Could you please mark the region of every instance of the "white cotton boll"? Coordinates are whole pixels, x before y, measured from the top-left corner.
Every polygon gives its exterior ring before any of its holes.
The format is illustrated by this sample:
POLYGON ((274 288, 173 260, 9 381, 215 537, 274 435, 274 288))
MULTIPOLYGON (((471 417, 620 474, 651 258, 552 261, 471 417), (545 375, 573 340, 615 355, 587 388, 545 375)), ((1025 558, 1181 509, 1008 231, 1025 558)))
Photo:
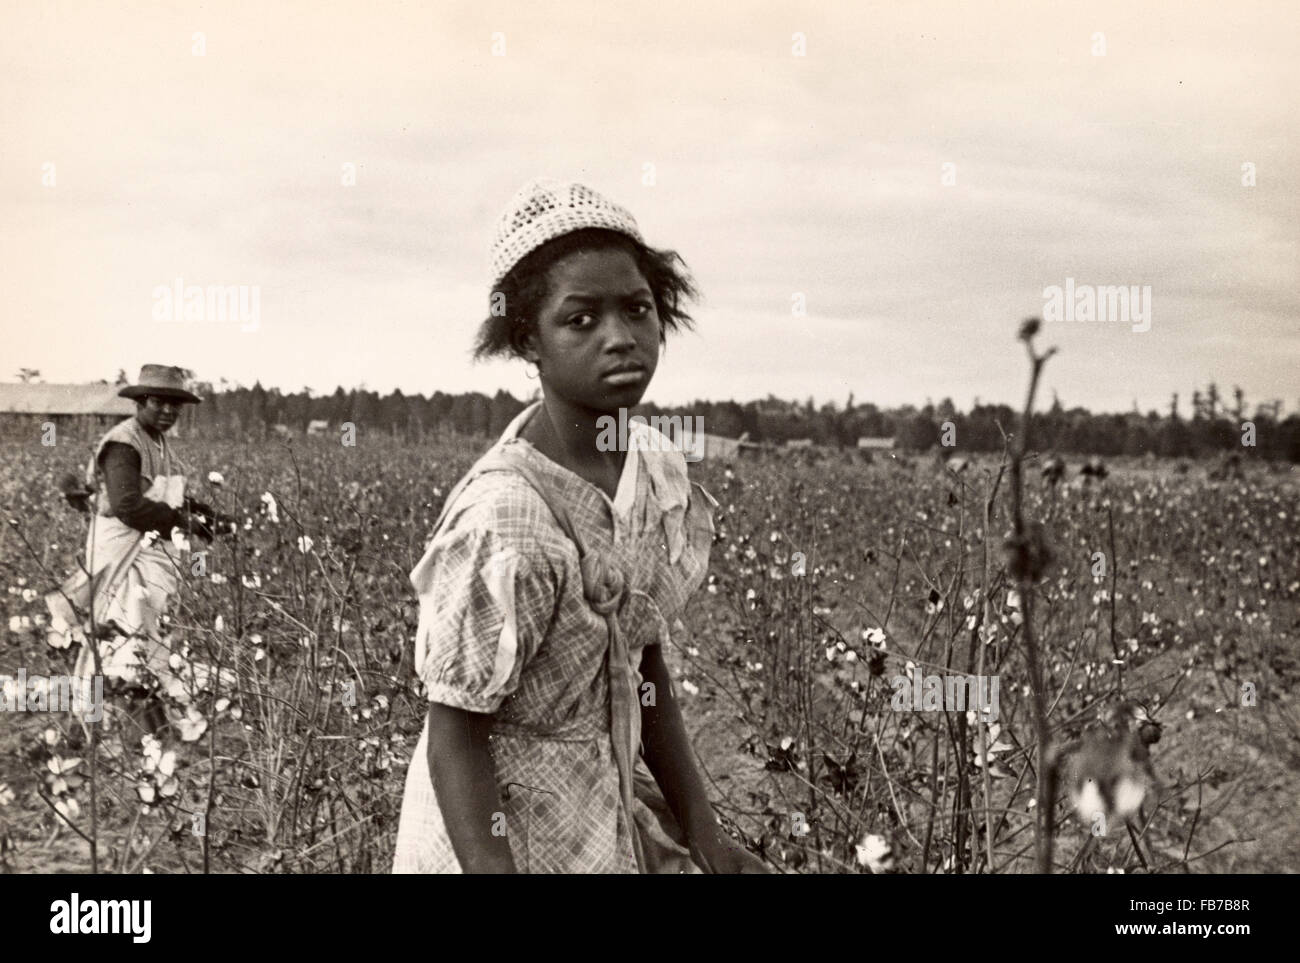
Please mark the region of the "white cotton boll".
POLYGON ((269 492, 264 492, 261 497, 263 511, 272 523, 279 523, 278 506, 275 497, 269 492))
POLYGON ((297 540, 298 549, 301 553, 305 554, 311 551, 314 543, 310 536, 302 535, 297 540))
POLYGON ((681 680, 681 688, 687 693, 693 696, 698 695, 700 690, 697 686, 688 680, 681 680))
POLYGON ((1099 789, 1095 781, 1088 778, 1075 796, 1074 802, 1077 814, 1082 821, 1091 823, 1098 813, 1105 813, 1107 809, 1100 794, 1099 789))
POLYGON ((190 742, 196 741, 208 729, 208 724, 202 713, 192 704, 187 710, 187 716, 176 723, 177 728, 183 741, 190 742))
POLYGON ((224 477, 220 472, 214 471, 210 471, 207 477, 210 484, 219 487, 224 484, 224 477))
POLYGON ((80 817, 81 812, 79 803, 75 797, 65 797, 57 800, 54 804, 55 809, 70 821, 74 821, 80 817))
POLYGON ((889 842, 881 835, 869 834, 863 837, 861 844, 855 846, 856 856, 859 865, 867 867, 874 873, 884 873, 892 869, 894 864, 892 848, 889 842))
POLYGON ((1138 812, 1145 795, 1145 787, 1139 782, 1128 776, 1122 776, 1116 783, 1114 791, 1115 801, 1115 815, 1123 819, 1127 819, 1138 812))

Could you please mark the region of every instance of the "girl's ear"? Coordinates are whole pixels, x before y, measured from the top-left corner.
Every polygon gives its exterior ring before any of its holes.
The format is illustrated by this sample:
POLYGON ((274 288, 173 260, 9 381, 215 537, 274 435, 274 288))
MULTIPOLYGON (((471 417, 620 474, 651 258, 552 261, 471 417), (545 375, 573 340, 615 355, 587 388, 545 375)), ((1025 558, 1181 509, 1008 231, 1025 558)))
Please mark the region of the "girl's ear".
POLYGON ((538 359, 538 348, 535 328, 530 326, 519 335, 517 342, 517 349, 521 357, 526 361, 536 363, 538 359))

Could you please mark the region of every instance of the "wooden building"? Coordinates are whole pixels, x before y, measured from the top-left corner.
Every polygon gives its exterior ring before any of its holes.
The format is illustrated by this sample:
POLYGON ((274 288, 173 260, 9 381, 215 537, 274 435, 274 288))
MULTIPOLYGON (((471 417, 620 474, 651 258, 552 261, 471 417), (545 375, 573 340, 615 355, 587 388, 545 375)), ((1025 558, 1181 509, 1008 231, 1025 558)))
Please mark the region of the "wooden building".
POLYGON ((117 396, 122 385, 104 383, 87 384, 0 383, 0 436, 11 439, 40 438, 46 424, 54 424, 57 434, 88 438, 101 434, 123 419, 136 413, 135 401, 117 396))

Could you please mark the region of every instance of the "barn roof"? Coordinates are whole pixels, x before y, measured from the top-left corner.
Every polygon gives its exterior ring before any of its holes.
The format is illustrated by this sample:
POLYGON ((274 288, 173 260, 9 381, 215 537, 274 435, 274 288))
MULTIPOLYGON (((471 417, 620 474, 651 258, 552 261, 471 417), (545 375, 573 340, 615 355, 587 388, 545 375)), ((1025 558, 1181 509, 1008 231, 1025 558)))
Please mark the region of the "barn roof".
POLYGON ((0 413, 11 414, 128 416, 135 413, 135 403, 129 399, 116 396, 122 386, 113 384, 86 384, 0 383, 0 413))
POLYGON ((736 455, 742 444, 741 440, 707 433, 699 433, 695 440, 695 444, 703 449, 702 453, 704 457, 717 457, 730 458, 736 455))

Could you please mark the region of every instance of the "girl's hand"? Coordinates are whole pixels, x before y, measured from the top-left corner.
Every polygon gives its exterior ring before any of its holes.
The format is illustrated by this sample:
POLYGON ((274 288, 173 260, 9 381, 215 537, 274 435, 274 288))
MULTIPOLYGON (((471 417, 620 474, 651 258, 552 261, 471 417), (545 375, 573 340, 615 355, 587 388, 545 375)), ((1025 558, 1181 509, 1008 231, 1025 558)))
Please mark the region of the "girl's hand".
POLYGON ((705 872, 713 874, 767 874, 771 872, 761 860, 719 829, 700 842, 691 841, 690 848, 692 858, 705 872))

